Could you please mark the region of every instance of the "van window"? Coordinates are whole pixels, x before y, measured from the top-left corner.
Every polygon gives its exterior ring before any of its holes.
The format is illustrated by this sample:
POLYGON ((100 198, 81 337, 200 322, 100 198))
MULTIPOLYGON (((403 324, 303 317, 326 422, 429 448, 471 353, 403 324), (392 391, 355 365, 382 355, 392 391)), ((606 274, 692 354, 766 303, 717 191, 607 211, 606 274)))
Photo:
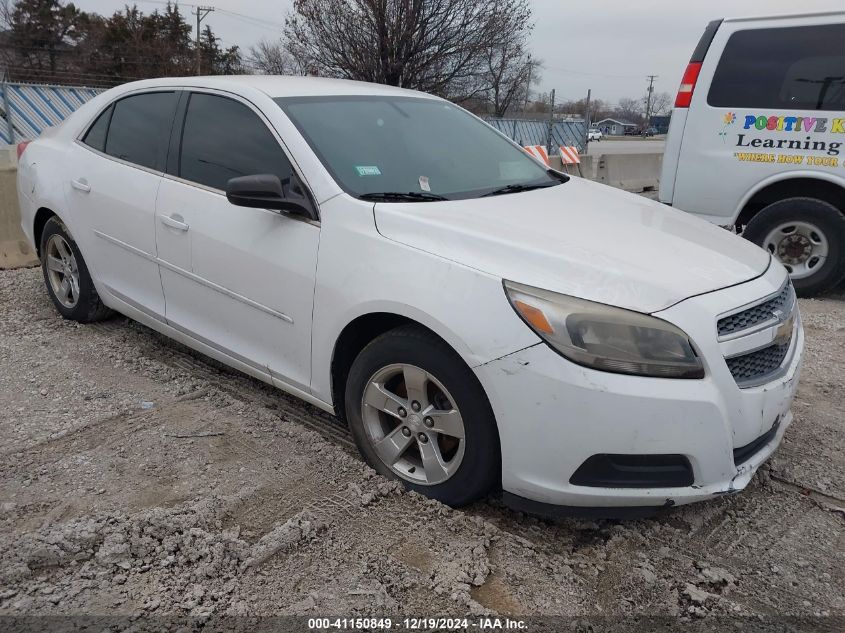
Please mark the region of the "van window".
POLYGON ((176 92, 155 92, 127 97, 115 103, 105 147, 105 153, 138 165, 162 171, 166 156, 177 99, 176 92))
POLYGON ((767 109, 814 110, 845 110, 845 24, 748 30, 736 32, 730 37, 715 73, 708 96, 708 103, 715 107, 743 107, 767 109))
POLYGON ((199 93, 193 93, 190 98, 183 131, 180 164, 180 177, 223 191, 229 179, 242 176, 262 174, 275 174, 283 183, 291 178, 292 168, 279 144, 263 121, 247 106, 229 98, 199 93))

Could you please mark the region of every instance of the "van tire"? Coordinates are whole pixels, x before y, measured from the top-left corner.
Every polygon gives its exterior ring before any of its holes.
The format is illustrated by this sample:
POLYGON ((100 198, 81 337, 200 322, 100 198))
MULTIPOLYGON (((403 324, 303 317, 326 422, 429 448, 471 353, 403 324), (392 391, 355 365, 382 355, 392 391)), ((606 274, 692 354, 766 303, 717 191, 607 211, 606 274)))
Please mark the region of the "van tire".
MULTIPOLYGON (((807 277, 792 279, 798 296, 811 297, 834 289, 845 277, 845 215, 837 208, 828 202, 808 197, 795 197, 778 201, 765 207, 751 219, 743 233, 743 237, 766 249, 765 242, 773 230, 793 222, 806 222, 818 228, 827 244, 828 252, 826 259, 817 270, 807 277)), ((767 248, 771 253, 774 248, 767 248)), ((773 252, 774 257, 778 257, 777 253, 773 252)))
MULTIPOLYGON (((364 348, 352 364, 345 388, 345 406, 348 423, 358 448, 368 464, 383 476, 401 481, 406 488, 454 507, 460 507, 482 498, 501 485, 501 457, 498 433, 493 412, 482 386, 475 375, 451 347, 431 332, 414 324, 399 326, 377 337, 364 348), (398 474, 401 470, 387 465, 379 455, 372 436, 373 408, 363 402, 373 379, 382 372, 401 365, 420 369, 443 386, 452 399, 451 407, 457 410, 462 418, 465 445, 459 465, 448 478, 437 483, 416 482, 398 474)), ((406 403, 407 409, 400 409, 401 419, 387 418, 387 423, 404 432, 403 425, 413 425, 412 418, 422 417, 427 409, 412 408, 406 403)), ((425 427, 415 429, 414 436, 425 427)), ((421 450, 412 446, 409 451, 421 450)))

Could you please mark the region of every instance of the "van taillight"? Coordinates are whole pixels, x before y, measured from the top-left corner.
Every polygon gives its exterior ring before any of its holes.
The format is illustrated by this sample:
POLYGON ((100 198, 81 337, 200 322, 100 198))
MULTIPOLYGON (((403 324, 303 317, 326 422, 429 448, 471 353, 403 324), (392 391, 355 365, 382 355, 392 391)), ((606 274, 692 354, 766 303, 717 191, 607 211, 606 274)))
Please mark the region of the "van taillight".
POLYGON ((31 142, 32 141, 26 140, 28 141, 23 141, 17 144, 17 157, 19 161, 26 148, 31 142))
POLYGON ((681 84, 676 98, 675 107, 684 108, 690 107, 691 102, 696 83, 702 66, 702 62, 691 62, 688 66, 683 76, 681 84))

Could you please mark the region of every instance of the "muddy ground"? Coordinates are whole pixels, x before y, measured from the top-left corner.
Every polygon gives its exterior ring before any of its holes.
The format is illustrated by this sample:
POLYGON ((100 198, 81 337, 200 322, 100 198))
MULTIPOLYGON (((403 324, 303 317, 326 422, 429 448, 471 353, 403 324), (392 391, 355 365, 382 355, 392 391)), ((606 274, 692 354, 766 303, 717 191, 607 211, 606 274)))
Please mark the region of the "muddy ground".
POLYGON ((241 614, 464 616, 470 614, 595 616, 667 615, 694 619, 758 615, 845 616, 845 296, 801 302, 807 335, 806 367, 795 404, 796 419, 778 453, 741 495, 673 510, 656 518, 632 521, 542 520, 510 511, 494 499, 457 511, 412 493, 374 474, 357 456, 345 429, 333 418, 264 385, 199 356, 122 317, 88 327, 61 320, 48 301, 38 269, 0 273, 0 615, 115 614, 199 616, 241 614))

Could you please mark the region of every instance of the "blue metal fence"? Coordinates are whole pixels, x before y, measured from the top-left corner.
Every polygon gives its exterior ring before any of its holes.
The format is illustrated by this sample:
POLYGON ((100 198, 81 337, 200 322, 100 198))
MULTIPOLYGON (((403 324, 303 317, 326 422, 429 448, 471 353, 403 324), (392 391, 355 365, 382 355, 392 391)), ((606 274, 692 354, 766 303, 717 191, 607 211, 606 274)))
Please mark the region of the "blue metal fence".
POLYGON ((9 83, 3 82, 0 86, 2 90, 2 102, 0 102, 0 113, 5 121, 5 125, 0 125, 0 140, 7 144, 13 144, 21 140, 37 138, 46 128, 57 125, 83 104, 104 90, 86 87, 9 83))
MULTIPOLYGON (((5 125, 0 124, 0 142, 12 145, 20 140, 37 138, 45 128, 58 125, 74 111, 104 89, 98 88, 71 86, 5 83, 0 84, 2 96, 0 103, 0 115, 5 121, 5 125)), ((546 146, 549 140, 549 126, 548 121, 511 119, 487 119, 488 123, 522 146, 535 145, 546 146)), ((585 122, 581 121, 557 121, 553 123, 550 146, 554 152, 558 146, 575 146, 583 152, 586 132, 585 122)))
MULTIPOLYGON (((548 121, 511 119, 487 119, 488 123, 522 146, 537 145, 547 146, 549 139, 549 126, 548 121)), ((586 131, 586 124, 582 121, 555 121, 552 127, 551 144, 552 151, 556 154, 558 146, 578 146, 579 152, 584 150, 586 131)))

